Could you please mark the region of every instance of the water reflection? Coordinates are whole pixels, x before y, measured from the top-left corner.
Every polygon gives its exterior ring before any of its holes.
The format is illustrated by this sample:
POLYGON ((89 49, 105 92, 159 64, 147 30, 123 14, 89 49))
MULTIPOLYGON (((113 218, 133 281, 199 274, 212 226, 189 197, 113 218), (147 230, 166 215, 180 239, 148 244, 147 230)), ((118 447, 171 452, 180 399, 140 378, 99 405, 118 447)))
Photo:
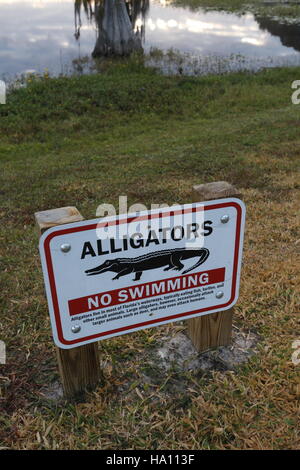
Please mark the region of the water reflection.
POLYGON ((255 18, 261 30, 270 32, 269 33, 273 36, 279 37, 282 45, 288 48, 292 48, 300 52, 300 28, 299 24, 289 24, 289 25, 281 23, 275 20, 268 18, 264 18, 257 16, 255 18))
MULTIPOLYGON (((277 20, 272 20, 264 18, 257 18, 251 13, 239 15, 217 11, 202 11, 192 12, 187 8, 174 7, 171 0, 152 0, 150 13, 146 22, 146 17, 150 7, 150 0, 120 0, 123 4, 123 11, 118 14, 113 12, 112 3, 116 4, 119 0, 76 0, 76 23, 81 23, 80 17, 81 7, 85 10, 87 18, 92 22, 94 20, 97 26, 98 36, 96 47, 93 52, 94 56, 114 54, 114 49, 111 45, 115 39, 112 33, 113 29, 117 37, 122 31, 122 14, 128 30, 124 32, 125 37, 138 38, 137 48, 141 48, 141 44, 149 51, 149 45, 165 50, 171 48, 186 52, 225 55, 232 54, 240 54, 250 57, 283 57, 289 55, 297 55, 295 51, 300 51, 300 25, 282 24, 277 20), (124 13, 126 4, 127 15, 124 13), (130 29, 128 18, 131 24, 130 29)), ((125 55, 136 47, 123 48, 119 46, 114 48, 116 55, 125 55)), ((77 28, 76 37, 80 35, 80 28, 77 28)))
POLYGON ((93 57, 110 56, 124 56, 129 55, 133 52, 138 50, 142 51, 142 43, 145 33, 145 21, 146 15, 149 9, 149 0, 75 0, 75 37, 79 40, 82 23, 81 16, 81 11, 83 9, 88 19, 91 23, 94 19, 97 29, 97 39, 95 47, 92 54, 93 57))
POLYGON ((277 19, 269 20, 249 14, 239 15, 210 10, 206 12, 202 10, 192 11, 188 8, 175 7, 171 1, 161 0, 0 0, 0 75, 22 73, 29 70, 41 72, 47 67, 52 74, 67 73, 73 69, 69 66, 75 58, 78 62, 86 57, 116 54, 127 54, 134 50, 143 48, 147 54, 152 47, 166 51, 172 48, 201 58, 212 57, 229 58, 233 55, 241 55, 245 57, 246 68, 257 68, 253 65, 255 61, 260 64, 267 63, 270 57, 273 65, 300 64, 300 25, 283 24, 277 19))

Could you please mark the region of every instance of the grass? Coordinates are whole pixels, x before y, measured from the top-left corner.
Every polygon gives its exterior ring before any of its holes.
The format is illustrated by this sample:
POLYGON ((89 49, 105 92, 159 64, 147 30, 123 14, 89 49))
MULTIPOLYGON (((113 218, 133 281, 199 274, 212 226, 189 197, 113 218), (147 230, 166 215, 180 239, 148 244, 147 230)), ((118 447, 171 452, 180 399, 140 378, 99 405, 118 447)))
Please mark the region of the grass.
POLYGON ((266 70, 257 74, 241 73, 224 76, 195 78, 180 76, 166 77, 144 68, 138 59, 112 66, 100 75, 51 79, 32 79, 26 88, 13 91, 9 96, 7 105, 0 107, 1 212, 1 304, 0 337, 7 343, 7 365, 0 367, 0 448, 8 449, 300 449, 297 424, 300 391, 299 368, 291 362, 292 342, 300 337, 296 303, 296 257, 299 250, 299 236, 297 232, 300 105, 291 105, 291 82, 300 78, 300 68, 266 70), (118 195, 127 194, 129 203, 185 203, 191 200, 192 185, 217 180, 227 180, 242 190, 248 211, 241 293, 234 316, 234 326, 244 331, 254 331, 261 337, 258 353, 235 370, 196 374, 172 370, 164 373, 152 365, 150 359, 164 336, 172 336, 185 329, 185 323, 176 323, 100 342, 99 351, 106 380, 95 391, 87 394, 85 402, 62 402, 48 399, 45 390, 58 381, 54 346, 52 341, 37 246, 33 212, 74 204, 86 218, 94 218, 98 204, 106 202, 118 205, 118 195))

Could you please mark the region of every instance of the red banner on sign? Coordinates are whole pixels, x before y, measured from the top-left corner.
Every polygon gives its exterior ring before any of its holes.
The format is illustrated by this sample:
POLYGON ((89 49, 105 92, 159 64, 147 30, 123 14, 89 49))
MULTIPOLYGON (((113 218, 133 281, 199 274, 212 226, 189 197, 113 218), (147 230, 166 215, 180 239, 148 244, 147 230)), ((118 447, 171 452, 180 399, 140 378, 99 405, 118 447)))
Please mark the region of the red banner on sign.
POLYGON ((160 295, 165 295, 183 290, 201 287, 212 284, 224 282, 225 278, 225 267, 211 270, 161 280, 113 290, 71 300, 68 302, 69 306, 69 312, 71 316, 97 310, 99 309, 126 303, 160 295))

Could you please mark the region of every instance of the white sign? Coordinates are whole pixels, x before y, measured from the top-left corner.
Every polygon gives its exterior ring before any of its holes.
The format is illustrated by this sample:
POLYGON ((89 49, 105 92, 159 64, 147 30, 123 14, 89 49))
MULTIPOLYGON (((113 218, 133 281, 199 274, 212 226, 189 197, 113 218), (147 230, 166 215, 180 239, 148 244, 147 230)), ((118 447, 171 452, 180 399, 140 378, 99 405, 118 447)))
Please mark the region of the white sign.
POLYGON ((40 239, 40 251, 54 340, 57 346, 66 349, 138 330, 228 309, 237 301, 238 296, 245 214, 245 206, 239 199, 231 198, 148 211, 63 225, 47 230, 40 239))

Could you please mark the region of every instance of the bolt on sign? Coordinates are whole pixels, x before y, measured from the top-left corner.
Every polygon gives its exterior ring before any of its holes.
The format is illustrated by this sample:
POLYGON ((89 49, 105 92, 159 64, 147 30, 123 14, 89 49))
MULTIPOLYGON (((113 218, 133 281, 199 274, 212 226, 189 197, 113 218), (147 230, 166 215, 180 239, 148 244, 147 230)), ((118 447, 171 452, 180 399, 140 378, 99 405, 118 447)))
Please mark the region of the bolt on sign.
POLYGON ((196 203, 57 226, 45 231, 40 240, 40 252, 54 340, 57 346, 66 349, 134 331, 229 309, 236 303, 238 297, 245 215, 245 207, 241 199, 229 198, 201 203, 196 203))

